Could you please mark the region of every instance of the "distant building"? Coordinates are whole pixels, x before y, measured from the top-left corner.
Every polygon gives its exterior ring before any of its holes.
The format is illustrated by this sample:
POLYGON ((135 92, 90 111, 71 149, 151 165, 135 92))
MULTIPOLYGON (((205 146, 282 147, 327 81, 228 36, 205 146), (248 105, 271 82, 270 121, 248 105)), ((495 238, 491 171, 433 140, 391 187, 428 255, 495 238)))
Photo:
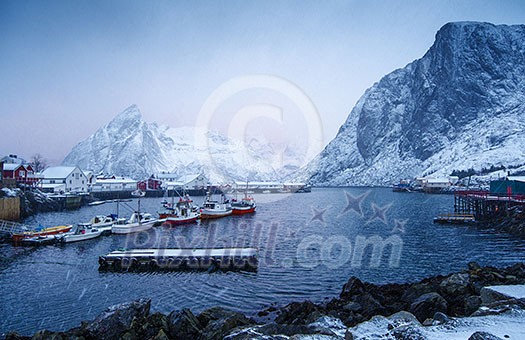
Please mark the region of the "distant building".
POLYGON ((10 154, 10 155, 2 157, 0 160, 0 162, 2 162, 5 164, 25 164, 29 163, 27 162, 22 158, 19 158, 16 154, 10 154))
POLYGON ((137 181, 129 178, 119 177, 121 178, 113 178, 105 179, 101 178, 96 180, 96 182, 90 185, 90 191, 95 193, 98 192, 110 192, 123 191, 127 191, 131 192, 137 190, 137 181))
POLYGON ((3 163, 2 172, 2 178, 9 179, 14 179, 17 184, 24 184, 34 186, 38 184, 42 180, 42 176, 35 174, 33 168, 30 164, 14 163, 3 163))
POLYGON ((179 189, 196 190, 200 190, 210 186, 209 179, 203 174, 193 174, 181 176, 177 176, 176 174, 167 173, 157 174, 156 178, 162 181, 161 187, 164 189, 179 189))
POLYGON ((490 186, 490 193, 498 195, 525 195, 525 176, 508 176, 506 179, 500 180, 491 181, 490 186))
POLYGON ((72 192, 87 192, 88 184, 88 179, 85 175, 82 170, 77 167, 63 166, 57 166, 55 167, 49 167, 42 172, 43 180, 42 188, 44 191, 57 193, 72 192))
POLYGON ((137 187, 138 189, 143 191, 150 190, 161 190, 161 187, 162 181, 153 177, 149 178, 149 179, 138 182, 137 187))

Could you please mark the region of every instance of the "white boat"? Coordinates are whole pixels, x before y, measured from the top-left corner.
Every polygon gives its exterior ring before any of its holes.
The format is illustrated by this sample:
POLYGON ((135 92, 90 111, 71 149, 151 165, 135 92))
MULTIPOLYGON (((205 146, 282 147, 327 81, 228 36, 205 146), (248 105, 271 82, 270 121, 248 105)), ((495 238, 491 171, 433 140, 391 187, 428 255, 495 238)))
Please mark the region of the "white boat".
POLYGON ((211 219, 223 217, 227 216, 232 214, 232 209, 230 203, 223 198, 222 203, 211 199, 211 195, 208 191, 208 194, 206 200, 200 210, 200 219, 211 219))
POLYGON ((57 239, 62 242, 68 243, 82 241, 92 239, 98 237, 102 234, 101 230, 83 225, 79 225, 74 231, 66 233, 60 236, 56 236, 57 239))
POLYGON ((113 224, 117 222, 118 218, 116 214, 106 215, 98 215, 92 218, 89 222, 85 223, 79 223, 79 227, 80 226, 95 228, 101 230, 102 233, 111 233, 111 228, 113 224))
POLYGON ((112 233, 119 234, 126 234, 143 231, 150 229, 158 220, 148 213, 135 212, 131 216, 127 221, 120 219, 116 223, 112 225, 111 229, 112 233))

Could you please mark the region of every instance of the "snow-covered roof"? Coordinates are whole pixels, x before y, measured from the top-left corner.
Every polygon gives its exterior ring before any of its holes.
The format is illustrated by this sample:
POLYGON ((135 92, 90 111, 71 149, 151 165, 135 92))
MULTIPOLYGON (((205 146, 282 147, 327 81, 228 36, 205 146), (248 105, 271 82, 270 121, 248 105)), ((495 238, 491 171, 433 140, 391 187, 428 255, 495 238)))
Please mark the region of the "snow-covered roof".
MULTIPOLYGON (((525 182, 525 176, 510 176, 509 175, 508 180, 515 181, 525 182)), ((5 165, 4 166, 5 168, 5 165)))
POLYGON ((5 156, 0 159, 1 162, 8 163, 21 164, 28 163, 22 158, 17 157, 19 156, 13 155, 7 155, 9 156, 5 156))
POLYGON ((42 172, 42 173, 46 179, 51 178, 59 178, 63 179, 68 177, 77 167, 63 166, 57 166, 55 167, 49 167, 42 172))
POLYGON ((96 184, 117 184, 132 183, 136 184, 137 182, 138 181, 128 178, 116 178, 114 179, 97 179, 96 184))
POLYGON ((198 178, 202 174, 189 174, 191 175, 186 175, 179 178, 178 178, 177 182, 182 182, 183 184, 187 184, 193 181, 198 178))
POLYGON ((13 171, 22 166, 22 164, 14 163, 4 163, 3 168, 3 170, 9 171, 13 171))

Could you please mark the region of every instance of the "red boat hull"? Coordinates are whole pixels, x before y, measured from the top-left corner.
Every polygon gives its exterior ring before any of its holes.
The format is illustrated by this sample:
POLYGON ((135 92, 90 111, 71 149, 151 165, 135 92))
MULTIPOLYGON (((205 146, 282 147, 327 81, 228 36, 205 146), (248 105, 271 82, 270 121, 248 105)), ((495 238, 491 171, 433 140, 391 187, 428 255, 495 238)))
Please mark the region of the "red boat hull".
POLYGON ((241 215, 245 214, 254 213, 256 209, 255 207, 247 208, 249 209, 235 208, 236 207, 232 208, 232 214, 235 215, 241 215))
POLYGON ((163 224, 163 225, 167 225, 171 226, 180 225, 184 224, 193 223, 197 221, 198 216, 186 219, 178 220, 169 219, 169 215, 166 220, 163 224))

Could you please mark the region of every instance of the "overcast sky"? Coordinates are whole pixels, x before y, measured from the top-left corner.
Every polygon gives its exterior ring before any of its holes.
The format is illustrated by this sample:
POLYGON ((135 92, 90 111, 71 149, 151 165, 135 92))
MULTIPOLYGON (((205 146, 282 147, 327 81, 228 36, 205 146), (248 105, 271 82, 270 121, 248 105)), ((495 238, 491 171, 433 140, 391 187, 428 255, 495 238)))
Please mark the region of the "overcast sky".
MULTIPOLYGON (((331 141, 363 92, 386 74, 421 57, 431 45, 438 28, 450 21, 486 21, 494 23, 525 24, 525 1, 427 1, 423 0, 409 1, 183 1, 11 1, 1 0, 0 5, 0 154, 16 153, 26 158, 37 152, 58 163, 73 146, 90 135, 131 104, 137 104, 145 120, 171 126, 194 126, 206 100, 221 87, 240 77, 271 76, 278 80, 266 92, 280 92, 278 97, 287 97, 290 91, 272 89, 281 82, 292 84, 311 100, 318 112, 323 144, 331 141)), ((243 102, 243 92, 238 91, 235 105, 222 110, 240 110, 243 105, 266 104, 279 106, 286 111, 286 106, 267 93, 249 94, 243 102)), ((248 81, 247 86, 258 87, 248 81)))

